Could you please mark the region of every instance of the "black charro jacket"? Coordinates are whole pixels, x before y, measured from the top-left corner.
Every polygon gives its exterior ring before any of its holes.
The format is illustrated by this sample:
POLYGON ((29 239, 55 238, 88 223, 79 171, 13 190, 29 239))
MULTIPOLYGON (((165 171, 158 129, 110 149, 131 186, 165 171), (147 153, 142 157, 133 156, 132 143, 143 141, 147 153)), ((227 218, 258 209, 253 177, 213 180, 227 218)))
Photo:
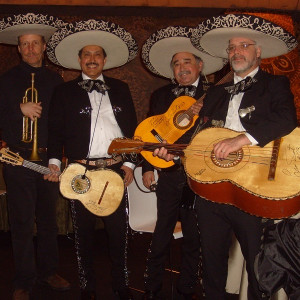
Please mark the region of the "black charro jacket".
MULTIPOLYGON (((90 139, 91 116, 90 111, 91 107, 88 93, 79 86, 78 82, 82 81, 82 75, 71 81, 64 83, 55 90, 54 95, 50 104, 49 121, 48 158, 56 158, 61 160, 64 152, 64 156, 71 160, 83 159, 87 157, 90 139)), ((128 85, 122 81, 104 76, 104 81, 110 88, 108 91, 109 96, 116 120, 125 137, 133 137, 134 131, 137 125, 137 119, 132 99, 128 85)))
MULTIPOLYGON (((248 133, 257 140, 261 147, 274 140, 290 133, 297 125, 297 120, 293 94, 290 89, 288 78, 284 76, 272 75, 260 69, 254 77, 257 81, 244 94, 239 109, 246 108, 252 106, 256 107, 254 111, 244 117, 240 119, 243 126, 248 133)), ((225 124, 230 98, 230 94, 228 94, 224 87, 234 84, 230 82, 223 85, 215 86, 209 89, 208 93, 204 101, 204 105, 200 112, 200 118, 206 122, 204 128, 208 127, 212 127, 212 121, 223 121, 225 124)))

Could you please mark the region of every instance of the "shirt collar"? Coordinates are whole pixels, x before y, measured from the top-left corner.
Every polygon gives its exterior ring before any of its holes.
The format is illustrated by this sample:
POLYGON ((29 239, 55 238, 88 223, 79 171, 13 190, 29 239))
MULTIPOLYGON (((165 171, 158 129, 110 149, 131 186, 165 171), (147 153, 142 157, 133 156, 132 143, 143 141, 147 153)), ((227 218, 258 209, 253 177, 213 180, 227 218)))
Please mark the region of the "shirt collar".
POLYGON ((243 78, 239 76, 234 73, 234 84, 235 84, 239 82, 249 76, 252 78, 255 76, 259 69, 259 67, 256 68, 251 72, 248 74, 247 75, 245 78, 243 78))
MULTIPOLYGON (((82 72, 82 76, 83 80, 91 79, 91 78, 87 76, 87 75, 82 72)), ((104 82, 103 74, 99 74, 101 75, 95 80, 102 80, 104 82)))
MULTIPOLYGON (((192 84, 190 85, 197 87, 198 87, 200 77, 198 77, 196 81, 192 84)), ((183 87, 185 86, 183 85, 178 85, 183 87)))

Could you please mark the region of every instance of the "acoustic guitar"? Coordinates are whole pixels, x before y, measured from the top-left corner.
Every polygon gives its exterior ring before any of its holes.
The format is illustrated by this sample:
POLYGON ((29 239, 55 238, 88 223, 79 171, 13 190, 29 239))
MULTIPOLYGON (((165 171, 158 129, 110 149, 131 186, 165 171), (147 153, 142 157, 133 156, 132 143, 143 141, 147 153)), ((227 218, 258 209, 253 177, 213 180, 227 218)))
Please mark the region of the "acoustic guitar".
MULTIPOLYGON (((188 96, 181 96, 175 99, 167 111, 163 114, 152 116, 142 121, 136 129, 134 134, 135 138, 139 139, 145 142, 150 142, 155 143, 165 141, 170 144, 172 144, 182 136, 186 132, 193 127, 198 118, 199 117, 192 112, 191 106, 196 103, 203 103, 206 93, 197 100, 188 96)), ((174 165, 173 161, 168 162, 158 157, 153 157, 152 153, 145 151, 141 151, 141 155, 155 167, 162 168, 167 168, 174 165)), ((231 71, 223 77, 216 85, 220 85, 233 79, 233 72, 231 71)))
POLYGON ((235 137, 242 133, 223 128, 207 128, 198 133, 193 139, 189 145, 177 144, 169 145, 158 143, 147 143, 131 140, 123 140, 113 141, 110 148, 112 152, 118 153, 146 151, 152 151, 156 148, 163 147, 167 148, 169 152, 184 156, 184 167, 187 174, 190 187, 198 195, 210 201, 233 205, 248 213, 258 216, 269 218, 284 218, 300 212, 300 128, 296 128, 292 133, 283 137, 278 141, 272 141, 263 147, 255 146, 244 146, 241 150, 232 153, 224 160, 217 159, 213 152, 214 144, 223 139, 235 137))
MULTIPOLYGON (((124 182, 120 175, 113 171, 108 169, 86 170, 85 166, 75 163, 67 165, 68 166, 59 177, 59 186, 61 194, 67 199, 78 200, 92 213, 98 216, 107 216, 113 213, 119 206, 123 197, 124 191, 124 182)), ((52 171, 48 168, 26 160, 21 157, 7 148, 2 148, 0 151, 0 161, 14 165, 22 166, 44 175, 48 174, 52 171)))

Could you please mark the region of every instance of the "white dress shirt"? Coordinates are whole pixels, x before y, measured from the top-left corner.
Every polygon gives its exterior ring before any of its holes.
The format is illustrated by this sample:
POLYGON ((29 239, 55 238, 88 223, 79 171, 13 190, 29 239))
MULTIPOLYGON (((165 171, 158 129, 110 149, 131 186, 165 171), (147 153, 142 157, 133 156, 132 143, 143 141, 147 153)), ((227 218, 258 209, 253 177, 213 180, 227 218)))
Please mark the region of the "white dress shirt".
MULTIPOLYGON (((87 94, 90 100, 91 108, 91 122, 90 141, 88 155, 87 157, 92 159, 96 158, 111 157, 111 155, 108 155, 107 151, 112 140, 116 138, 124 136, 116 120, 109 97, 107 90, 104 95, 103 94, 94 90, 87 94)), ((55 164, 60 167, 61 163, 59 160, 53 158, 49 160, 49 164, 55 164)), ((134 164, 127 162, 126 161, 123 165, 133 168, 134 164)), ((92 79, 83 73, 82 73, 83 80, 92 79)), ((102 74, 96 79, 105 82, 102 74)))
MULTIPOLYGON (((245 129, 242 124, 240 119, 239 112, 240 105, 244 94, 243 92, 233 96, 229 103, 227 115, 225 123, 225 128, 228 128, 239 132, 244 131, 245 131, 245 129)), ((248 133, 245 133, 252 145, 255 145, 259 143, 248 133)), ((258 71, 260 67, 258 67, 255 69, 246 76, 248 77, 249 75, 252 79, 258 71)), ((234 75, 234 84, 235 84, 239 82, 245 78, 240 77, 235 74, 234 75)))

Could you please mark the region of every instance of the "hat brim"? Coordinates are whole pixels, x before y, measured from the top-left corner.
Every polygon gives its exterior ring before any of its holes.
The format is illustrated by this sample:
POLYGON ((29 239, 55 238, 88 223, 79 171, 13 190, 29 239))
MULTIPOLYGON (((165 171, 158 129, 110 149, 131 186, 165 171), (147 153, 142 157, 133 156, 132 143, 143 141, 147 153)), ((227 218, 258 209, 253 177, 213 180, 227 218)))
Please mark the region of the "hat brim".
POLYGON ((90 20, 77 23, 76 25, 70 23, 68 27, 62 28, 53 34, 47 46, 47 54, 49 59, 54 63, 69 69, 81 70, 81 69, 78 59, 79 50, 88 45, 96 45, 102 47, 105 51, 107 55, 106 59, 106 63, 103 68, 104 70, 124 65, 136 56, 138 49, 137 43, 126 30, 113 23, 94 20, 90 20))
POLYGON ((51 36, 51 35, 58 29, 53 27, 45 25, 39 24, 25 24, 21 25, 16 25, 12 27, 7 28, 0 32, 0 43, 10 44, 13 45, 17 45, 18 43, 18 37, 23 35, 32 34, 43 36, 46 42, 48 41, 51 36))
POLYGON ((250 29, 242 28, 219 28, 203 35, 200 41, 200 45, 209 52, 218 57, 227 58, 228 56, 226 49, 229 43, 229 40, 233 38, 241 38, 241 37, 249 39, 255 42, 255 44, 262 47, 261 58, 267 58, 279 56, 285 53, 290 52, 285 42, 281 40, 260 32, 256 32, 250 29))
POLYGON ((55 50, 56 59, 62 66, 71 69, 81 69, 80 65, 78 62, 78 56, 79 50, 88 45, 95 45, 99 46, 103 48, 107 54, 106 63, 102 69, 108 69, 120 66, 125 64, 128 60, 129 56, 129 52, 127 47, 125 43, 116 36, 107 32, 91 31, 85 31, 76 33, 69 36, 59 43, 55 50))
POLYGON ((158 75, 168 78, 173 78, 174 76, 171 66, 171 61, 174 55, 181 52, 186 52, 191 53, 199 57, 203 60, 203 65, 202 74, 206 75, 211 74, 221 69, 228 61, 218 57, 214 57, 209 54, 195 48, 191 43, 189 37, 184 33, 189 33, 191 29, 177 26, 179 27, 170 27, 160 30, 152 35, 143 46, 142 51, 142 58, 144 63, 149 70, 158 75), (185 35, 183 36, 175 36, 177 35, 185 35), (175 35, 173 36, 167 36, 169 35, 175 35))
POLYGON ((23 35, 30 34, 35 34, 43 36, 47 42, 53 33, 59 28, 67 24, 64 21, 52 16, 32 13, 28 13, 24 15, 14 15, 9 17, 3 18, 0 22, 0 43, 16 45, 18 44, 18 37, 23 35))
POLYGON ((267 58, 274 57, 285 54, 294 49, 298 44, 295 37, 281 27, 269 21, 259 17, 250 15, 239 15, 229 14, 215 17, 206 20, 198 25, 192 34, 191 41, 194 46, 199 49, 204 49, 211 54, 219 57, 226 58, 228 57, 226 50, 229 40, 235 37, 246 38, 253 40, 256 44, 261 46, 262 50, 261 58, 267 58))

